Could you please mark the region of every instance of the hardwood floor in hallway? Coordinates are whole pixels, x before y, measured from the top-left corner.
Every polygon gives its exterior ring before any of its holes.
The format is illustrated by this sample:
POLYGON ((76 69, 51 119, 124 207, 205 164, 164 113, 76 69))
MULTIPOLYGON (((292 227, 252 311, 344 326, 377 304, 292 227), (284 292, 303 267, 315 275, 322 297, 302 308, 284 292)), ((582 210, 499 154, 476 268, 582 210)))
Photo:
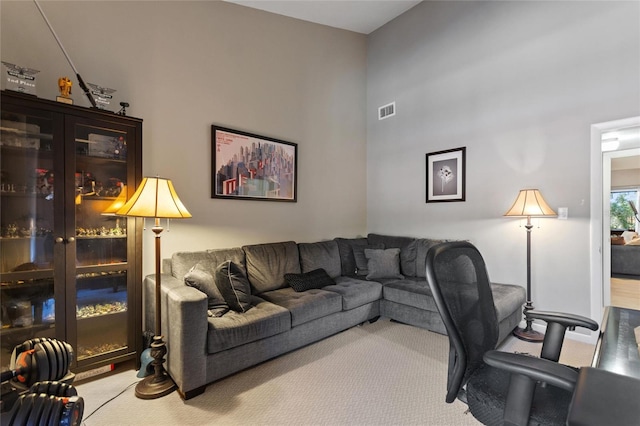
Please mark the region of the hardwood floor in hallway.
POLYGON ((611 277, 611 305, 614 306, 633 309, 640 310, 640 279, 635 279, 617 278, 611 277))

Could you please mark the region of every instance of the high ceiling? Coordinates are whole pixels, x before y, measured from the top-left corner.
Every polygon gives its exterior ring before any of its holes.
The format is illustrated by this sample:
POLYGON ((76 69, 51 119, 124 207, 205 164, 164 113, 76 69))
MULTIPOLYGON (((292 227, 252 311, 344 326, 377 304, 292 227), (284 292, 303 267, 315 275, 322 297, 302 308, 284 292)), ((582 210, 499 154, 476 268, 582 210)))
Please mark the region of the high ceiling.
POLYGON ((386 23, 392 20, 414 6, 421 2, 421 0, 295 0, 255 0, 251 1, 239 0, 224 0, 229 2, 303 20, 365 34, 369 34, 386 23))

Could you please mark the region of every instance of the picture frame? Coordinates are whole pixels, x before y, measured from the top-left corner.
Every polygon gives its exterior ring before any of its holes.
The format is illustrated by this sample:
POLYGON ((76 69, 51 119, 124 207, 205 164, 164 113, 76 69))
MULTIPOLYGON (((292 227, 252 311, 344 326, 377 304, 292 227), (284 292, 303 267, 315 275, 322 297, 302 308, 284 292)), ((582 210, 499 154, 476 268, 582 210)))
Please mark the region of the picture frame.
POLYGON ((297 144, 273 138, 219 126, 212 124, 212 160, 211 183, 211 198, 292 202, 297 202, 297 144))
POLYGON ((465 201, 466 179, 466 147, 461 147, 453 149, 429 153, 426 154, 426 203, 439 202, 446 202, 465 201))

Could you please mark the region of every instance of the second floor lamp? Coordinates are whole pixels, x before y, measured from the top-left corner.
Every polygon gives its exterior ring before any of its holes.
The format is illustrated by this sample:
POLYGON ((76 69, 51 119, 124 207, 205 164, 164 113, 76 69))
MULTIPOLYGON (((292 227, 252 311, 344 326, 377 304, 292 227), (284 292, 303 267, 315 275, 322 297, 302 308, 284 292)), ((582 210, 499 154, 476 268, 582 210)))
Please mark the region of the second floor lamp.
POLYGON ((534 308, 531 299, 531 231, 533 227, 531 223, 531 217, 555 217, 557 215, 546 202, 538 189, 525 189, 520 191, 515 201, 511 207, 504 215, 511 217, 527 217, 527 223, 525 226, 527 233, 527 299, 524 310, 526 325, 524 329, 519 327, 514 330, 513 334, 520 339, 531 342, 542 342, 545 335, 532 329, 532 320, 527 317, 526 313, 534 308))

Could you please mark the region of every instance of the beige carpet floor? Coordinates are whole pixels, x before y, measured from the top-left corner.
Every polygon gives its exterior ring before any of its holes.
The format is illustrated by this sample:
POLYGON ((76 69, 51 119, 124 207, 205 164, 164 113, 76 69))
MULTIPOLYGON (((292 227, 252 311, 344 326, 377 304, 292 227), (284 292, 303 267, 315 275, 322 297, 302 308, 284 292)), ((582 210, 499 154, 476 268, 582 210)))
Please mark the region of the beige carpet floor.
MULTIPOLYGON (((445 403, 448 337, 417 328, 382 319, 375 323, 359 326, 231 376, 208 386, 205 393, 188 401, 182 401, 176 392, 157 400, 140 400, 135 397, 133 383, 138 381, 133 370, 116 371, 106 377, 78 384, 79 394, 85 398, 84 424, 88 426, 153 424, 158 425, 472 425, 478 424, 461 402, 445 403)), ((592 346, 568 340, 561 361, 574 366, 589 365, 593 352, 592 346)), ((503 346, 504 350, 539 354, 539 344, 532 344, 509 338, 503 346)))

